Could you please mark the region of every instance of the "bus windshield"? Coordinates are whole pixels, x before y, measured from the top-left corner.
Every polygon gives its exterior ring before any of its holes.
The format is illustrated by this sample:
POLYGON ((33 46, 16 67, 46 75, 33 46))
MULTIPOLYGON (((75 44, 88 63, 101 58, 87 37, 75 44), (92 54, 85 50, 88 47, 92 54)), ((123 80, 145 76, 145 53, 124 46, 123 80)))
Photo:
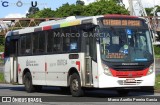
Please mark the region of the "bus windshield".
POLYGON ((101 54, 102 60, 112 62, 141 62, 154 60, 153 59, 152 45, 150 32, 148 29, 134 28, 122 28, 110 27, 108 28, 102 28, 100 29, 100 33, 102 34, 100 38, 100 42, 101 54))

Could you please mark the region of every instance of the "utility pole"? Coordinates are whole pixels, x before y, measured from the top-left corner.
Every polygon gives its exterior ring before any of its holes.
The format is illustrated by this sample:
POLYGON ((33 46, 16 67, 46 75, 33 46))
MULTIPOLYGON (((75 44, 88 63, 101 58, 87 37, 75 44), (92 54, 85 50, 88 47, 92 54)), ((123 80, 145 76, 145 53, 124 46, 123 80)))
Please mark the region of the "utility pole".
POLYGON ((141 0, 128 0, 129 4, 129 7, 130 15, 135 16, 147 16, 147 14, 144 8, 143 7, 141 0))
POLYGON ((147 18, 147 14, 144 8, 143 7, 141 0, 128 0, 129 4, 129 7, 130 15, 135 16, 140 16, 145 17, 148 24, 148 26, 150 29, 151 31, 153 28, 153 33, 152 31, 153 35, 153 40, 155 43, 156 30, 155 23, 155 19, 153 18, 151 18, 151 22, 149 18, 147 18))

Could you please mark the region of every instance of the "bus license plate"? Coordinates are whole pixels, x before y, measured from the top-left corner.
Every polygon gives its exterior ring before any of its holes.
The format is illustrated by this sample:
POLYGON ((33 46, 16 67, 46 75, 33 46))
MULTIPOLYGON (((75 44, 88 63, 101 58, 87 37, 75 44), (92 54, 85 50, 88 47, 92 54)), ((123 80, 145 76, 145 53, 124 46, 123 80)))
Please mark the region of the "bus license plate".
POLYGON ((134 79, 126 79, 126 83, 135 82, 137 81, 134 79))

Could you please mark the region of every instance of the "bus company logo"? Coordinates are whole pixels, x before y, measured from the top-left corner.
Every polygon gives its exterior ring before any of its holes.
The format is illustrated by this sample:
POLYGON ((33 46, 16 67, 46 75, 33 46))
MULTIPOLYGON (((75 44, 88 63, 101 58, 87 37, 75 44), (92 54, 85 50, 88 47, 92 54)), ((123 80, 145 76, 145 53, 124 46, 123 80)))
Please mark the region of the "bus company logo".
POLYGON ((1 1, 3 7, 7 7, 12 6, 22 7, 24 5, 31 5, 31 7, 37 7, 37 5, 47 5, 47 3, 39 3, 36 1, 33 2, 32 0, 31 3, 23 2, 21 0, 17 0, 19 1, 13 3, 12 1, 12 3, 8 1, 1 1))
POLYGON ((2 101, 3 103, 10 102, 11 102, 11 97, 2 97, 2 101))
POLYGON ((129 65, 127 66, 136 65, 140 65, 137 63, 123 63, 121 64, 126 66, 129 65))
POLYGON ((22 103, 27 102, 30 103, 28 102, 37 103, 41 103, 42 102, 42 98, 32 97, 2 97, 2 103, 12 103, 10 102, 15 103, 22 103))
POLYGON ((39 65, 36 61, 28 60, 26 62, 26 66, 38 66, 39 65))
POLYGON ((132 77, 132 73, 130 73, 129 72, 128 77, 132 77))

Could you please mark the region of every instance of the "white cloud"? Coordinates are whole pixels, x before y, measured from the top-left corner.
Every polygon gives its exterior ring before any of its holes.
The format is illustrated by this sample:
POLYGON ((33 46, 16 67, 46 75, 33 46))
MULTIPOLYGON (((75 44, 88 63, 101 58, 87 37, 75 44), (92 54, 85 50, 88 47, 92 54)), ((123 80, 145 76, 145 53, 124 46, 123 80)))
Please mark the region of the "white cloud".
MULTIPOLYGON (((154 7, 156 5, 160 5, 160 0, 141 0, 142 2, 143 7, 154 7)), ((123 2, 128 9, 129 5, 128 0, 123 0, 123 2)))
MULTIPOLYGON (((160 0, 141 0, 144 7, 153 7, 155 5, 160 5, 160 0)), ((87 5, 93 2, 97 1, 99 0, 81 0, 85 2, 85 5, 87 5)), ((124 3, 127 8, 129 6, 128 1, 129 0, 123 0, 124 3)))
POLYGON ((8 14, 8 15, 4 17, 7 18, 19 18, 26 17, 25 14, 14 13, 10 13, 12 14, 8 14))
POLYGON ((95 0, 81 0, 85 2, 85 5, 87 5, 91 3, 97 1, 95 0))

